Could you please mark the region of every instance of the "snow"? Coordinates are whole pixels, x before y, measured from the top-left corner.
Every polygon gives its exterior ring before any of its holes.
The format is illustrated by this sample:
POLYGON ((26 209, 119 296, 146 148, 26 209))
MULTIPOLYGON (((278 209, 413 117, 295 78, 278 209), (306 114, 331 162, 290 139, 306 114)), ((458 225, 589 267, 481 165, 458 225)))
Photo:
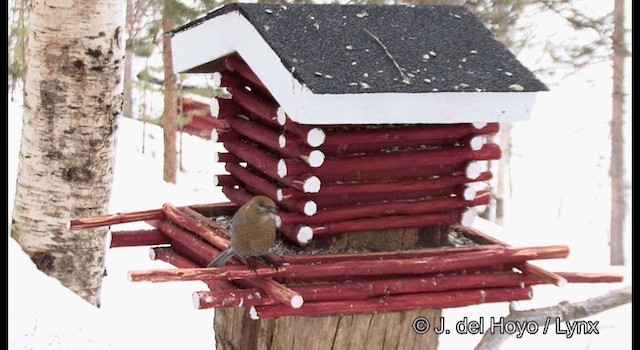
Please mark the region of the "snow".
MULTIPOLYGON (((192 304, 191 296, 193 292, 207 289, 203 282, 167 283, 157 284, 127 281, 127 271, 141 270, 173 267, 163 262, 149 260, 148 247, 119 248, 107 250, 105 260, 107 275, 103 280, 100 308, 95 308, 65 288, 56 280, 48 277, 36 269, 34 265, 15 240, 9 237, 9 343, 11 349, 168 349, 172 348, 207 349, 214 348, 213 325, 213 310, 196 310, 192 304)), ((119 126, 113 191, 110 206, 111 212, 157 209, 167 202, 178 205, 219 202, 227 199, 213 184, 212 174, 222 172, 223 167, 213 161, 214 154, 221 149, 217 144, 188 135, 183 135, 185 166, 189 170, 178 175, 178 186, 162 182, 162 131, 158 126, 146 125, 145 154, 141 154, 142 142, 142 123, 122 117, 119 126)), ((10 133, 10 178, 15 178, 20 133, 10 133)), ((13 130, 20 129, 21 107, 17 104, 10 104, 9 123, 13 130)), ((15 181, 9 181, 9 210, 12 211, 15 181)), ((120 225, 121 229, 146 226, 134 224, 120 225)))
MULTIPOLYGON (((473 224, 516 246, 569 245, 572 252, 567 259, 536 262, 539 266, 557 271, 617 272, 625 274, 625 282, 617 284, 570 284, 564 287, 535 286, 533 300, 517 304, 523 309, 555 305, 563 300, 580 301, 631 284, 631 207, 628 214, 625 235, 626 266, 617 268, 608 266, 608 229, 610 205, 609 165, 610 67, 604 62, 582 71, 539 97, 531 121, 516 123, 513 128, 512 189, 506 212, 506 220, 500 228, 479 219, 473 224)), ((127 271, 171 267, 167 264, 148 259, 148 248, 120 248, 107 250, 105 263, 108 275, 104 278, 100 308, 93 307, 39 271, 12 238, 8 238, 8 343, 10 349, 211 349, 215 346, 213 330, 213 310, 196 310, 192 304, 192 293, 207 288, 200 282, 158 283, 128 282, 127 271)), ((187 135, 183 136, 185 171, 179 173, 177 186, 162 182, 162 132, 158 127, 147 124, 144 155, 142 151, 142 123, 121 117, 119 129, 113 191, 109 210, 115 212, 154 209, 167 202, 177 205, 218 202, 227 199, 214 184, 214 175, 223 173, 223 166, 215 161, 215 154, 220 148, 216 143, 187 135)), ((578 334, 569 339, 563 334, 525 334, 520 340, 513 335, 502 348, 631 349, 631 305, 625 305, 588 318, 598 322, 599 334, 578 334)), ((451 333, 440 336, 440 349, 472 348, 482 336, 456 332, 455 325, 458 321, 483 319, 487 327, 491 317, 498 318, 508 313, 507 303, 500 303, 444 310, 445 321, 451 333)), ((10 221, 15 190, 22 112, 22 107, 18 101, 9 103, 8 126, 8 204, 10 221)), ((627 98, 625 133, 625 156, 628 186, 627 200, 631 206, 631 102, 627 98)), ((629 67, 627 89, 631 91, 631 71, 629 67)))

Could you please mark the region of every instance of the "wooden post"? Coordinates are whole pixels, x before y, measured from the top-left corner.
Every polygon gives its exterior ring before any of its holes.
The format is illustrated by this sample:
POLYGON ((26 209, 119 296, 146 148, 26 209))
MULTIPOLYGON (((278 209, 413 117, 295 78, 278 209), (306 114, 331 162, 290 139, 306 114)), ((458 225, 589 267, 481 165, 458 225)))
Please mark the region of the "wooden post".
MULTIPOLYGON (((290 317, 270 318, 254 320, 249 318, 249 308, 215 309, 214 327, 217 349, 338 349, 349 348, 358 349, 379 348, 382 343, 385 349, 437 349, 438 335, 431 331, 424 334, 416 334, 412 329, 413 321, 419 317, 426 317, 431 323, 431 327, 439 327, 442 309, 428 309, 407 311, 312 317, 290 317)), ((317 237, 311 244, 312 248, 342 248, 346 246, 357 248, 366 247, 373 251, 383 251, 404 250, 424 246, 422 242, 429 241, 426 236, 437 235, 440 230, 426 229, 392 229, 392 230, 349 233, 333 237, 317 237)))

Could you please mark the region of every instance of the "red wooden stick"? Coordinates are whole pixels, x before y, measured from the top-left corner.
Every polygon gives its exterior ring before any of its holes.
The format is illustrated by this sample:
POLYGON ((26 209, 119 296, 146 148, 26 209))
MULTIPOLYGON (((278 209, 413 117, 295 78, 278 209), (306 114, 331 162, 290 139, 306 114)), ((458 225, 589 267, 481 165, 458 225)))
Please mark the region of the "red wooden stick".
POLYGON ((111 231, 111 242, 110 247, 113 248, 120 247, 143 246, 150 246, 170 243, 170 239, 156 229, 148 229, 146 230, 138 230, 116 231, 111 231))
POLYGON ((286 131, 290 135, 295 135, 298 139, 312 147, 317 147, 323 144, 326 139, 326 132, 320 127, 314 127, 300 124, 289 119, 281 108, 278 111, 278 122, 286 131))
POLYGON ((315 265, 293 265, 283 266, 277 271, 271 268, 258 268, 255 272, 245 268, 228 267, 220 268, 132 271, 128 274, 131 281, 143 281, 160 282, 190 280, 215 279, 229 280, 262 278, 266 277, 297 278, 313 278, 355 276, 373 276, 434 273, 519 262, 536 259, 544 259, 565 258, 568 254, 569 250, 567 246, 547 246, 543 247, 511 248, 495 249, 488 251, 477 251, 449 254, 445 256, 439 256, 411 259, 390 259, 383 261, 348 261, 315 265))
POLYGON ((250 189, 254 192, 258 192, 270 198, 274 201, 282 201, 282 189, 276 184, 240 165, 232 163, 226 163, 225 168, 232 176, 236 178, 236 184, 247 184, 250 189))
POLYGON ((251 288, 247 289, 242 289, 231 292, 221 291, 197 291, 192 294, 192 300, 193 304, 196 309, 242 307, 249 307, 255 305, 273 305, 280 304, 280 302, 269 296, 258 288, 251 288))
MULTIPOLYGON (((179 210, 195 220, 199 223, 207 227, 217 235, 223 238, 228 239, 232 237, 228 230, 222 227, 215 222, 211 219, 188 207, 182 207, 177 209, 179 210)), ((237 211, 238 207, 234 211, 227 214, 229 216, 237 211)))
POLYGON ((163 205, 162 210, 169 219, 171 219, 174 224, 196 234, 208 242, 214 247, 221 251, 227 249, 229 245, 229 241, 221 236, 230 236, 228 230, 210 221, 208 225, 198 222, 195 218, 191 217, 184 212, 175 207, 169 203, 163 205), (215 226, 215 230, 211 228, 215 226))
POLYGON ((222 163, 239 163, 244 161, 240 158, 231 153, 222 152, 217 154, 216 161, 222 163))
POLYGON ((375 129, 366 129, 331 132, 327 133, 326 140, 320 149, 332 146, 351 145, 377 143, 387 143, 398 146, 403 147, 407 144, 413 144, 420 142, 419 144, 429 144, 428 140, 455 139, 459 139, 469 135, 477 135, 494 134, 499 131, 499 123, 492 123, 488 124, 482 128, 478 129, 470 123, 463 123, 459 124, 416 125, 396 127, 383 127, 375 129))
MULTIPOLYGON (((444 176, 432 179, 416 179, 395 181, 373 182, 366 182, 342 184, 331 184, 323 183, 319 192, 315 194, 305 194, 300 192, 287 189, 283 189, 283 194, 285 197, 296 198, 303 196, 311 199, 328 196, 389 193, 398 192, 409 192, 440 189, 471 182, 465 175, 454 175, 444 176)), ((492 177, 492 172, 484 172, 473 181, 489 181, 492 177)))
POLYGON ((338 207, 325 209, 320 211, 311 217, 292 213, 279 213, 283 225, 287 226, 303 224, 308 225, 330 224, 342 221, 363 218, 381 218, 391 215, 418 215, 430 213, 437 213, 467 207, 471 207, 489 204, 492 195, 487 191, 480 193, 474 200, 468 201, 456 197, 426 200, 406 201, 355 205, 344 207, 338 207))
MULTIPOLYGON (((449 290, 503 287, 523 287, 529 279, 521 274, 513 273, 485 273, 481 274, 447 276, 391 278, 368 280, 349 281, 338 283, 303 285, 291 287, 292 290, 300 294, 306 302, 346 300, 356 300, 398 294, 434 292, 449 290)), ((246 289, 243 293, 231 292, 201 292, 197 293, 198 302, 193 304, 198 308, 230 307, 243 306, 274 305, 280 302, 268 297, 263 297, 258 289, 246 289)))
MULTIPOLYGON (((298 212, 308 217, 313 215, 317 212, 317 208, 316 204, 312 201, 288 201, 284 202, 276 202, 279 207, 298 212)), ((226 196, 232 200, 237 201, 241 203, 245 203, 251 199, 255 195, 263 194, 262 192, 249 190, 242 188, 237 189, 232 187, 223 187, 222 191, 226 196)))
POLYGON ((145 211, 120 213, 84 218, 71 219, 68 226, 70 230, 77 229, 99 227, 139 221, 150 220, 163 219, 164 217, 163 213, 159 210, 149 210, 145 211))
MULTIPOLYGON (((566 285, 567 281, 564 277, 531 264, 528 262, 524 262, 513 265, 524 273, 527 273, 543 279, 550 283, 560 287, 566 285)), ((491 244, 499 244, 505 246, 509 246, 508 244, 482 232, 472 227, 460 226, 461 227, 454 227, 475 238, 476 240, 488 242, 491 244)))
POLYGON ((416 125, 401 127, 395 127, 375 129, 368 129, 333 132, 328 132, 327 141, 319 148, 328 156, 342 156, 357 153, 378 153, 383 150, 413 148, 425 145, 433 147, 452 146, 458 143, 462 145, 471 146, 471 141, 477 142, 476 136, 496 133, 499 129, 499 123, 492 123, 481 129, 477 129, 471 124, 425 125, 416 125))
POLYGON ((439 308, 458 307, 493 302, 499 302, 531 299, 533 293, 531 287, 523 288, 493 288, 453 291, 394 295, 383 298, 376 298, 360 300, 331 301, 307 303, 299 309, 288 308, 280 305, 266 306, 256 306, 251 308, 250 315, 254 319, 289 316, 321 316, 341 314, 354 314, 376 312, 387 312, 429 308, 439 308))
POLYGON ((313 200, 319 208, 329 208, 342 207, 352 205, 355 203, 364 204, 378 203, 382 202, 391 201, 422 200, 449 197, 455 191, 454 187, 440 189, 404 192, 400 191, 396 192, 382 193, 358 194, 330 196, 313 197, 313 200))
POLYGON ((471 160, 488 160, 499 159, 501 155, 500 147, 495 144, 485 144, 481 150, 477 151, 470 150, 462 147, 453 147, 433 150, 404 152, 394 152, 381 154, 334 158, 327 158, 322 166, 313 170, 306 164, 299 162, 292 162, 286 164, 285 174, 294 176, 306 173, 313 173, 321 178, 328 174, 343 173, 345 169, 357 169, 361 171, 370 172, 382 170, 394 170, 410 169, 415 167, 454 164, 471 160))
POLYGON ((232 128, 234 132, 226 132, 224 137, 218 138, 218 141, 228 141, 234 139, 239 139, 241 135, 255 142, 263 145, 282 156, 301 160, 312 167, 317 167, 321 166, 325 158, 324 154, 320 151, 311 149, 308 145, 304 145, 300 143, 296 143, 292 137, 290 143, 285 136, 261 124, 245 120, 238 117, 233 117, 225 120, 228 125, 232 128))
POLYGON ((225 119, 225 123, 230 127, 232 131, 228 131, 224 134, 230 139, 234 138, 239 139, 241 135, 257 143, 259 143, 269 148, 274 151, 280 151, 282 142, 280 133, 271 129, 265 125, 243 119, 239 117, 230 117, 225 119))
MULTIPOLYGON (((418 228, 434 226, 448 226, 461 221, 463 214, 459 211, 453 211, 448 213, 432 213, 408 216, 402 215, 393 215, 376 218, 357 219, 313 225, 291 226, 283 225, 279 228, 288 238, 297 237, 306 231, 310 231, 310 236, 317 235, 324 235, 348 232, 354 232, 372 230, 380 230, 396 228, 418 228)), ((306 243, 301 241, 299 243, 306 243)))
POLYGON ((551 272, 534 265, 527 262, 524 262, 513 265, 525 274, 531 275, 541 279, 547 282, 555 285, 559 287, 563 287, 568 283, 567 279, 553 272, 551 272))
POLYGON ((227 89, 233 96, 232 100, 241 107, 265 119, 277 121, 277 112, 279 107, 275 101, 269 100, 261 96, 240 87, 231 86, 227 86, 227 89))
POLYGON ((559 275, 566 279, 570 283, 614 283, 623 282, 624 278, 623 274, 597 273, 591 273, 569 272, 555 272, 559 275))
POLYGON ((305 174, 298 176, 286 176, 287 174, 282 172, 279 161, 255 147, 239 141, 231 141, 224 144, 226 148, 237 157, 247 162, 262 173, 275 180, 304 192, 317 192, 320 188, 320 182, 316 176, 309 174, 305 174))
POLYGON ((195 268, 202 267, 197 264, 191 260, 181 255, 176 253, 171 247, 152 247, 149 251, 149 256, 151 260, 160 260, 168 263, 176 267, 181 268, 195 268))
MULTIPOLYGON (((392 278, 350 281, 337 283, 328 283, 294 286, 290 289, 300 294, 306 302, 365 299, 387 295, 417 293, 436 292, 450 290, 505 287, 521 287, 548 283, 548 281, 529 275, 525 275, 518 273, 502 272, 500 273, 484 273, 457 275, 392 278)), ((266 295, 258 289, 250 288, 241 291, 221 292, 197 292, 193 294, 194 305, 199 309, 267 305, 275 305, 280 302, 266 295)), ((572 283, 601 283, 622 282, 622 276, 614 274, 574 273, 568 273, 558 272, 572 283)))
POLYGON ((449 254, 470 252, 477 251, 487 251, 495 249, 499 251, 504 247, 499 245, 476 245, 478 246, 426 248, 397 251, 372 252, 366 253, 337 253, 315 254, 305 254, 287 255, 282 257, 286 262, 292 265, 297 265, 302 264, 313 265, 327 263, 332 263, 346 261, 357 261, 399 259, 411 259, 445 255, 449 254))
POLYGON ((271 279, 256 279, 251 282, 254 284, 265 292, 271 297, 275 300, 283 304, 295 309, 299 308, 303 305, 304 301, 303 297, 299 293, 294 291, 271 279))
MULTIPOLYGON (((352 169, 348 172, 337 173, 333 174, 322 174, 320 177, 323 183, 348 182, 386 181, 394 181, 421 178, 427 178, 435 176, 448 176, 454 173, 465 173, 467 168, 471 167, 475 168, 477 165, 471 166, 469 162, 462 162, 455 164, 448 164, 429 166, 418 166, 402 169, 378 169, 375 171, 364 171, 360 169, 352 169)), ((479 175, 481 171, 477 171, 476 177, 479 175)), ((469 177, 471 180, 475 177, 469 177)))
MULTIPOLYGON (((200 267, 194 262, 175 252, 172 248, 166 247, 152 247, 149 254, 152 260, 161 260, 179 268, 193 268, 200 267)), ((208 286, 210 290, 225 293, 241 290, 231 282, 216 280, 204 280, 203 282, 208 286)))
POLYGON ((239 141, 231 141, 224 144, 226 149, 237 157, 251 164, 270 177, 276 180, 282 177, 278 172, 278 159, 265 153, 259 149, 246 143, 239 141))
MULTIPOLYGON (((259 89, 261 93, 267 97, 272 99, 268 89, 264 85, 261 81, 239 55, 235 54, 231 54, 225 58, 225 65, 229 70, 237 72, 239 76, 244 79, 254 87, 259 89)), ((224 73, 225 76, 229 73, 224 73)))
MULTIPOLYGON (((182 246, 190 250, 194 253, 186 256, 202 266, 206 266, 210 261, 221 253, 221 252, 204 241, 195 237, 191 234, 166 221, 162 221, 158 226, 158 229, 164 234, 170 237, 173 241, 177 242, 182 246)), ((183 254, 186 252, 180 252, 183 254)))
MULTIPOLYGON (((75 229, 99 227, 132 222, 154 220, 161 220, 165 218, 164 213, 159 209, 152 210, 132 212, 120 213, 83 218, 71 219, 69 223, 69 229, 75 229)), ((213 212, 221 214, 224 214, 235 211, 238 207, 233 203, 227 203, 217 203, 196 205, 192 205, 191 208, 200 212, 213 212)))

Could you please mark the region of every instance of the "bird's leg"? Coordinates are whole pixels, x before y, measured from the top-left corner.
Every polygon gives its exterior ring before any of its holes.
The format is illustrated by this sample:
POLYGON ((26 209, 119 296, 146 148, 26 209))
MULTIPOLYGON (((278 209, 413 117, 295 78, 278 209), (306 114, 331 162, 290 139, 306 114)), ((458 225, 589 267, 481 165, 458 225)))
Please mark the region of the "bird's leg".
POLYGON ((271 266, 277 271, 278 271, 278 268, 282 266, 271 258, 269 255, 261 255, 260 258, 266 263, 271 266))
POLYGON ((246 259, 245 257, 238 255, 243 262, 251 271, 256 272, 257 268, 256 268, 255 264, 254 264, 246 259))

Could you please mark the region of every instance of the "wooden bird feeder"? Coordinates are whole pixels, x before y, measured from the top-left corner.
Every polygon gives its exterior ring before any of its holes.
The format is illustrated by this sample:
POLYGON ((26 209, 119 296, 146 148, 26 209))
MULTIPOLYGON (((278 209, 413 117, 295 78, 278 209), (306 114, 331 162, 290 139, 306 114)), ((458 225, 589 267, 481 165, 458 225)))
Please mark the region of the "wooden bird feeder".
POLYGON ((537 92, 548 89, 489 32, 482 22, 462 6, 373 6, 243 4, 230 4, 171 32, 175 72, 215 74, 224 92, 211 101, 211 114, 219 119, 212 137, 229 152, 217 155, 229 174, 217 175, 217 183, 232 202, 180 208, 167 204, 160 210, 74 220, 71 226, 77 228, 146 220, 153 230, 113 232, 111 246, 152 245, 152 258, 172 263, 177 269, 130 272, 131 281, 203 280, 211 289, 193 294, 196 308, 249 307, 252 318, 334 315, 449 307, 532 298, 532 285, 544 283, 562 285, 568 282, 620 282, 619 275, 553 273, 529 264, 529 260, 563 258, 569 254, 566 246, 514 248, 470 227, 479 207, 489 204, 492 195, 482 185, 493 177, 485 163, 501 158, 501 150, 492 140, 502 122, 529 119, 537 92), (267 195, 279 205, 279 234, 292 244, 304 245, 320 237, 375 230, 392 235, 390 229, 443 228, 462 234, 476 242, 475 246, 418 249, 398 251, 271 256, 284 265, 277 271, 254 260, 259 269, 254 273, 233 259, 226 267, 205 268, 206 264, 228 247, 229 231, 210 217, 231 214, 254 195, 267 195))

